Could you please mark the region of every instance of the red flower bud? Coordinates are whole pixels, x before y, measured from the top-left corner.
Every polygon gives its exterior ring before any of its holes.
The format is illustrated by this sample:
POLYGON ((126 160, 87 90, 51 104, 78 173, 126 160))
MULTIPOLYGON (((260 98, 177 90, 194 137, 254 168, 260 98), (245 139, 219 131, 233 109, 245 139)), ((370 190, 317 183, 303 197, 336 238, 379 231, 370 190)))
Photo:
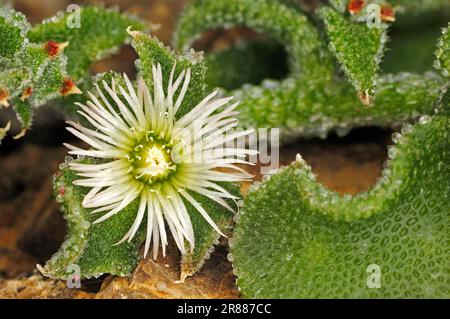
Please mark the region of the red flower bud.
POLYGON ((350 0, 347 7, 349 12, 352 14, 357 14, 361 12, 365 4, 365 1, 363 0, 350 0))
POLYGON ((20 98, 23 102, 24 101, 30 97, 33 91, 31 87, 27 87, 23 92, 20 98))
POLYGON ((381 7, 380 11, 381 19, 384 22, 394 22, 395 20, 395 12, 391 5, 387 4, 383 4, 381 7))
POLYGON ((82 91, 75 85, 74 81, 69 78, 65 78, 63 82, 63 85, 60 91, 61 95, 66 96, 66 95, 75 94, 82 94, 82 91))
POLYGON ((50 40, 51 41, 47 41, 44 45, 44 49, 51 58, 53 58, 57 57, 68 44, 68 42, 60 43, 50 40))
POLYGON ((0 107, 5 107, 5 108, 9 106, 9 104, 8 100, 10 97, 9 93, 7 89, 4 89, 0 88, 0 107))

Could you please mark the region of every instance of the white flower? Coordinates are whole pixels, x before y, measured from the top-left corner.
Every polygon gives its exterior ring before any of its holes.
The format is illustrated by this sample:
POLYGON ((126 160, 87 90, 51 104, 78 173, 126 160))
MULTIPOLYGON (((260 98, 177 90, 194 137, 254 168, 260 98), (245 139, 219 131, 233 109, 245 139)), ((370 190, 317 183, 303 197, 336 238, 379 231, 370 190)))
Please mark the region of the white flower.
POLYGON ((73 162, 69 165, 82 179, 75 180, 74 184, 91 188, 82 201, 84 207, 93 209, 91 213, 106 212, 94 222, 101 222, 116 214, 137 198, 140 204, 133 225, 118 244, 133 239, 146 214, 146 239, 144 253, 145 257, 153 240, 153 258, 157 257, 160 241, 164 256, 168 238, 165 228, 166 223, 180 251, 185 254, 185 239, 189 243, 191 251, 195 245, 194 230, 183 200, 188 201, 219 234, 224 235, 199 202, 192 197, 189 192, 196 192, 233 211, 225 199, 238 200, 216 182, 244 181, 252 177, 234 164, 239 163, 250 164, 245 159, 247 155, 256 155, 255 151, 228 146, 230 143, 249 134, 251 130, 228 133, 237 126, 236 110, 237 103, 230 104, 231 98, 216 98, 217 91, 212 93, 190 111, 176 121, 175 116, 187 91, 190 80, 190 69, 184 70, 174 82, 175 65, 171 71, 166 94, 163 89, 162 66, 152 67, 153 77, 153 97, 143 79, 138 79, 137 93, 128 78, 124 75, 125 89, 112 82, 112 87, 103 81, 104 92, 97 86, 98 97, 91 93, 87 105, 78 104, 82 110, 78 112, 89 121, 95 129, 90 129, 73 122, 67 122, 72 126, 66 129, 90 145, 91 149, 86 150, 67 144, 71 154, 101 159, 95 164, 86 164, 73 162), (216 170, 225 167, 227 172, 216 170))

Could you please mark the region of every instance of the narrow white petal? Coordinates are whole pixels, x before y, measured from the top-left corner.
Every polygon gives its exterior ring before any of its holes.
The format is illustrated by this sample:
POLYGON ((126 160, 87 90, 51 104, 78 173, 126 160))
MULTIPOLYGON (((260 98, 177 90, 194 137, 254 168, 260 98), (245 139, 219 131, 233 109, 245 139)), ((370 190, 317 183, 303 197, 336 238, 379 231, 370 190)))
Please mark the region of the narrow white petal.
POLYGON ((178 192, 174 190, 171 186, 166 187, 169 188, 168 193, 170 198, 168 200, 172 202, 172 206, 177 213, 178 218, 182 228, 184 229, 183 233, 190 244, 193 248, 195 245, 195 238, 191 220, 188 213, 183 201, 181 197, 178 192))
POLYGON ((116 214, 123 209, 135 199, 139 194, 138 192, 130 192, 132 193, 128 193, 119 205, 115 208, 110 211, 106 214, 99 218, 93 222, 94 224, 99 223, 111 217, 116 214))
MULTIPOLYGON (((168 198, 163 196, 162 194, 158 192, 157 195, 159 201, 161 205, 163 213, 167 222, 172 224, 173 228, 176 232, 177 233, 173 233, 174 238, 178 236, 179 232, 183 236, 187 238, 190 237, 187 232, 181 224, 179 219, 178 216, 176 208, 172 205, 172 201, 168 198)), ((183 246, 184 248, 184 243, 183 246)))
POLYGON ((227 237, 227 236, 222 233, 222 232, 216 224, 211 218, 201 205, 201 204, 196 201, 187 191, 181 191, 180 194, 190 202, 199 212, 212 227, 222 236, 227 237))
MULTIPOLYGON (((145 259, 149 250, 151 241, 152 239, 152 235, 155 236, 153 233, 154 228, 153 224, 155 219, 155 215, 153 209, 153 205, 149 206, 148 204, 147 207, 147 222, 146 237, 144 249, 144 257, 145 259)), ((156 245, 155 240, 153 240, 153 244, 156 245)))
POLYGON ((122 101, 119 97, 116 92, 115 82, 113 79, 112 84, 112 88, 105 84, 104 87, 119 108, 119 109, 124 120, 128 123, 130 127, 139 127, 139 125, 135 117, 128 108, 122 101))
POLYGON ((176 102, 174 108, 175 106, 175 110, 174 113, 176 113, 181 105, 182 102, 187 91, 191 76, 191 70, 189 69, 187 69, 186 74, 182 88, 179 94, 176 102))
POLYGON ((157 219, 157 215, 155 213, 153 216, 153 259, 156 260, 158 255, 159 247, 160 236, 159 227, 159 223, 157 219))
POLYGON ((161 244, 163 253, 163 256, 165 256, 165 250, 168 242, 167 241, 167 237, 165 229, 164 221, 160 203, 158 199, 154 194, 152 200, 154 211, 156 215, 159 232, 159 236, 161 240, 161 244))
POLYGON ((117 243, 114 245, 118 245, 127 240, 128 240, 129 243, 133 238, 138 230, 143 218, 147 204, 147 200, 146 191, 141 194, 140 202, 137 214, 135 220, 129 230, 121 240, 117 243))

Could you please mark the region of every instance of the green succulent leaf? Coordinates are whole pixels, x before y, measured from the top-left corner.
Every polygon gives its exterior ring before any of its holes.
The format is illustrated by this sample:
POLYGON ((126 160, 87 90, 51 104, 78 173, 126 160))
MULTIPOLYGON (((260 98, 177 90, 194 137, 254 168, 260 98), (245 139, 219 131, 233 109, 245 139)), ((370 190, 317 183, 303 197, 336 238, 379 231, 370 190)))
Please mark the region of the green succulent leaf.
MULTIPOLYGON (((295 30, 297 25, 301 28, 308 28, 297 22, 290 27, 285 21, 298 19, 303 22, 302 14, 274 1, 258 1, 252 5, 237 0, 229 6, 221 1, 197 1, 187 7, 180 19, 174 37, 175 46, 179 48, 187 46, 202 32, 210 28, 222 26, 228 27, 235 24, 248 26, 271 36, 271 40, 262 42, 254 41, 241 42, 224 50, 207 54, 205 61, 208 68, 206 80, 211 87, 219 86, 227 90, 229 95, 235 96, 240 102, 239 111, 240 125, 245 128, 258 127, 280 127, 285 139, 319 136, 325 138, 330 131, 337 131, 339 135, 344 135, 354 127, 374 125, 395 127, 422 114, 430 114, 432 102, 436 99, 442 79, 434 73, 417 74, 401 73, 378 76, 379 67, 376 54, 372 54, 369 63, 363 55, 359 60, 352 60, 350 50, 342 50, 348 53, 348 63, 354 72, 353 76, 371 87, 370 97, 372 108, 363 108, 351 84, 346 84, 341 78, 330 81, 330 75, 334 73, 332 65, 324 62, 321 66, 329 71, 311 71, 311 76, 301 72, 293 72, 298 64, 299 68, 307 63, 296 50, 302 51, 304 46, 296 46, 294 51, 286 35, 295 30), (282 53, 284 47, 291 62, 280 67, 280 63, 273 65, 274 55, 282 53), (266 16, 267 12, 279 12, 281 17, 275 21, 266 16), (289 71, 286 77, 280 80, 287 66, 289 71), (285 34, 283 39, 278 33, 285 34)), ((384 29, 371 30, 361 23, 349 21, 331 8, 323 8, 324 12, 331 18, 337 18, 337 24, 342 23, 350 28, 363 28, 363 32, 385 33, 384 29)), ((315 47, 323 58, 327 62, 330 55, 321 49, 321 45, 312 41, 308 43, 309 48, 315 47)), ((382 48, 382 36, 371 39, 363 39, 364 44, 371 43, 373 48, 377 47, 382 48)), ((358 46, 360 39, 354 39, 355 43, 347 46, 358 46)), ((366 101, 367 95, 361 95, 366 101)))
POLYGON ((130 31, 133 37, 132 45, 140 58, 135 62, 140 76, 144 79, 149 87, 153 87, 152 78, 152 65, 160 64, 163 75, 164 86, 166 89, 171 70, 175 64, 175 77, 188 68, 191 70, 191 79, 189 88, 179 110, 176 115, 178 118, 190 111, 194 107, 205 97, 206 89, 207 88, 205 83, 206 69, 202 53, 197 52, 190 50, 182 54, 175 54, 171 49, 167 47, 159 40, 146 34, 140 32, 130 31))
POLYGON ((241 101, 238 109, 241 128, 262 127, 277 127, 281 129, 282 139, 286 141, 301 137, 317 137, 325 138, 331 132, 335 132, 341 136, 346 135, 352 128, 368 126, 396 127, 400 124, 424 114, 432 114, 432 105, 436 98, 443 81, 435 74, 431 73, 419 74, 400 73, 395 75, 390 74, 381 76, 373 97, 372 106, 368 108, 361 105, 351 85, 344 82, 331 82, 319 79, 311 80, 304 79, 279 82, 270 80, 263 81, 261 85, 245 85, 241 88, 228 93, 241 101))
POLYGON ((5 89, 9 92, 10 99, 17 97, 28 83, 29 81, 29 71, 24 68, 17 67, 15 68, 11 68, 0 71, 0 88, 5 89))
POLYGON ((133 202, 116 215, 101 223, 92 224, 99 216, 91 214, 89 210, 84 208, 81 203, 89 189, 73 185, 73 181, 79 177, 69 168, 66 162, 60 166, 60 172, 54 177, 54 193, 57 200, 62 204, 61 208, 68 225, 68 234, 65 241, 59 250, 40 270, 43 275, 53 278, 66 279, 73 271, 72 265, 78 266, 80 271, 79 275, 83 278, 97 277, 104 273, 108 273, 121 276, 129 275, 137 264, 139 253, 139 248, 143 238, 142 229, 130 243, 126 242, 119 245, 115 245, 131 227, 139 204, 137 200, 133 202))
POLYGON ((245 200, 233 237, 232 254, 239 287, 245 297, 260 298, 449 298, 449 272, 448 227, 450 204, 450 119, 448 115, 448 92, 438 115, 422 117, 414 126, 408 125, 403 128, 402 134, 397 133, 393 137, 397 145, 389 150, 390 160, 379 181, 370 191, 354 196, 341 196, 326 189, 315 181, 312 171, 300 157, 291 165, 283 169, 251 192, 245 200), (374 290, 372 269, 377 269, 381 283, 374 290))
POLYGON ((70 13, 61 13, 31 28, 24 15, 13 10, 0 9, 0 34, 2 41, 0 48, 0 91, 7 92, 6 101, 1 104, 12 104, 24 129, 28 129, 32 125, 33 111, 50 100, 61 98, 76 91, 64 92, 64 83, 80 84, 92 63, 114 52, 126 41, 128 36, 126 29, 129 25, 136 30, 141 30, 145 28, 144 24, 129 15, 122 14, 117 11, 98 7, 85 7, 70 13), (49 52, 46 47, 50 42, 54 45, 62 45, 68 41, 68 45, 63 51, 49 52))
POLYGON ((437 46, 436 55, 435 68, 441 72, 444 77, 450 77, 450 36, 449 32, 450 26, 450 22, 447 27, 442 29, 442 36, 439 41, 437 46))
POLYGON ((349 1, 350 0, 328 0, 329 4, 336 10, 342 13, 343 13, 346 11, 347 5, 349 1))
POLYGON ((73 79, 77 80, 85 75, 91 64, 117 51, 120 46, 128 41, 127 27, 131 27, 135 30, 142 30, 145 28, 144 24, 132 16, 120 13, 118 10, 107 9, 99 7, 82 7, 80 11, 61 13, 50 19, 46 20, 32 28, 28 35, 31 42, 38 43, 52 40, 61 43, 68 42, 68 46, 63 50, 68 59, 67 72, 73 79), (79 18, 79 24, 76 22, 79 18))
POLYGON ((209 29, 224 27, 245 26, 254 30, 260 32, 277 41, 285 47, 289 57, 290 73, 295 77, 331 77, 333 73, 332 61, 317 31, 305 15, 295 8, 273 0, 197 0, 188 5, 180 16, 174 35, 173 44, 176 49, 187 49, 200 34, 209 29))
POLYGON ((0 48, 0 67, 3 67, 8 61, 13 60, 15 55, 27 44, 27 40, 26 36, 30 26, 27 21, 25 16, 22 14, 13 10, 7 10, 3 8, 0 8, 0 38, 2 41, 0 48))
POLYGON ((13 100, 13 108, 16 114, 17 118, 25 130, 31 126, 33 117, 33 110, 31 106, 27 101, 23 101, 19 98, 17 98, 13 100))
POLYGON ((53 99, 61 96, 61 90, 63 82, 67 75, 64 69, 64 67, 60 67, 66 64, 66 60, 64 56, 61 56, 54 60, 47 60, 45 64, 41 65, 40 72, 33 78, 32 82, 33 92, 30 97, 28 102, 33 106, 39 106, 44 104, 51 99, 53 99))
POLYGON ((324 21, 326 30, 330 43, 329 47, 341 65, 344 71, 357 91, 362 97, 363 101, 368 104, 368 100, 372 95, 375 88, 379 70, 379 66, 383 53, 386 40, 386 25, 382 24, 378 27, 371 28, 365 23, 353 22, 331 8, 325 7, 318 11, 320 16, 324 21))

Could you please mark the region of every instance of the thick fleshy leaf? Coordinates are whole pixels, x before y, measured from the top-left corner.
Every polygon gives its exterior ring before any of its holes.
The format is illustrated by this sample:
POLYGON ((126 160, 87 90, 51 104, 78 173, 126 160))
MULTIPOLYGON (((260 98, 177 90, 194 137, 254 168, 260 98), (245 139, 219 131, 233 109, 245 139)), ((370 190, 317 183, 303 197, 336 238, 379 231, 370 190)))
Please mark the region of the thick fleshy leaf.
POLYGON ((23 127, 27 129, 31 126, 34 110, 48 101, 61 96, 61 90, 63 86, 64 79, 68 77, 66 70, 67 59, 64 55, 60 55, 54 58, 48 56, 43 46, 39 44, 29 44, 23 48, 16 58, 16 65, 3 71, 0 77, 0 86, 8 88, 12 104, 19 120, 23 127))
POLYGON ((10 99, 17 97, 22 91, 29 82, 30 74, 28 70, 24 68, 18 67, 10 68, 0 71, 0 88, 3 90, 7 90, 10 99))
POLYGON ((179 110, 176 115, 178 118, 190 111, 194 107, 206 96, 206 87, 205 80, 206 68, 204 62, 203 56, 201 52, 196 52, 192 49, 182 54, 176 54, 169 48, 164 45, 161 41, 156 38, 140 32, 130 31, 133 38, 132 44, 139 57, 136 63, 139 73, 145 80, 150 89, 152 86, 152 64, 160 64, 162 69, 164 85, 166 91, 168 81, 172 68, 176 63, 175 77, 180 74, 183 70, 190 68, 191 72, 191 79, 189 88, 179 110))
POLYGON ((441 73, 445 77, 450 77, 450 36, 449 32, 450 26, 450 22, 447 27, 442 29, 442 36, 439 41, 437 46, 436 53, 436 57, 435 66, 441 73))
POLYGON ((120 245, 116 245, 131 226, 134 220, 139 202, 135 201, 129 205, 118 214, 99 224, 91 224, 99 217, 83 207, 81 203, 89 189, 81 187, 74 186, 73 181, 78 178, 75 172, 69 169, 67 163, 60 165, 60 172, 54 177, 54 193, 57 201, 61 203, 61 209, 67 222, 68 234, 65 241, 59 249, 40 271, 43 275, 53 278, 66 279, 76 269, 72 265, 78 266, 80 271, 79 275, 83 278, 97 277, 104 273, 108 273, 121 276, 129 275, 135 267, 138 261, 140 244, 143 239, 141 230, 131 243, 125 242, 120 245))
POLYGON ((344 13, 346 10, 347 6, 349 2, 349 0, 328 0, 329 3, 338 11, 342 13, 344 13))
MULTIPOLYGON (((337 131, 339 135, 345 135, 351 128, 372 125, 387 127, 393 127, 424 114, 429 114, 432 110, 431 104, 436 98, 441 82, 440 76, 431 73, 421 74, 400 73, 396 74, 388 74, 378 77, 378 64, 373 54, 372 70, 360 75, 369 84, 376 80, 379 86, 372 86, 374 92, 370 92, 372 107, 363 109, 352 84, 346 84, 344 79, 330 81, 329 75, 335 73, 332 65, 322 61, 321 69, 328 72, 311 71, 310 77, 301 71, 292 73, 296 69, 295 65, 308 65, 301 52, 305 46, 312 48, 315 42, 310 38, 308 44, 291 47, 293 45, 287 40, 291 31, 302 35, 302 30, 310 28, 298 21, 303 21, 302 14, 274 1, 259 0, 251 4, 244 1, 228 6, 228 2, 214 1, 196 1, 187 7, 180 19, 174 37, 175 46, 179 48, 187 46, 202 32, 215 27, 229 27, 235 24, 247 26, 271 36, 271 42, 246 42, 238 44, 219 52, 209 53, 206 57, 208 84, 213 87, 218 86, 229 90, 228 95, 234 96, 240 101, 239 110, 240 125, 245 128, 258 127, 280 127, 286 139, 301 137, 326 137, 330 131, 337 131), (274 65, 270 55, 283 53, 283 46, 288 55, 290 72, 284 80, 272 79, 283 77, 283 73, 279 71, 287 66, 274 65), (278 12, 276 21, 272 21, 262 10, 269 12, 278 12), (290 25, 286 21, 294 21, 290 25)), ((350 26, 360 27, 371 31, 363 24, 348 20, 332 9, 326 8, 350 26)), ((361 58, 352 64, 356 72, 360 66, 366 67, 365 59, 361 58)), ((315 47, 326 60, 327 52, 321 50, 320 45, 315 47)), ((366 102, 370 95, 361 95, 366 102)), ((363 39, 361 46, 367 44, 367 39, 363 39)))
POLYGON ((285 81, 263 80, 261 84, 242 84, 239 65, 243 63, 250 65, 265 63, 266 70, 259 69, 250 71, 244 78, 257 82, 267 74, 275 74, 267 58, 278 50, 272 43, 260 43, 248 42, 217 53, 210 53, 206 58, 208 70, 207 77, 209 85, 217 85, 219 79, 224 77, 224 83, 231 88, 240 87, 227 93, 236 97, 240 102, 238 109, 241 128, 262 127, 277 127, 281 129, 282 137, 287 140, 300 137, 326 137, 328 133, 333 132, 344 135, 353 128, 367 126, 397 127, 400 123, 414 119, 421 115, 432 113, 432 105, 436 98, 443 81, 438 75, 431 72, 420 74, 402 73, 381 75, 373 99, 373 107, 363 108, 351 85, 344 82, 331 82, 326 79, 290 79, 285 81), (246 57, 245 62, 241 61, 239 57, 246 57), (258 55, 253 52, 259 51, 258 55))
MULTIPOLYGON (((416 74, 400 73, 396 75, 389 74, 382 76, 379 81, 379 85, 375 92, 373 107, 369 108, 362 108, 361 104, 350 85, 345 83, 331 83, 327 81, 313 80, 293 80, 280 84, 274 81, 265 80, 261 85, 246 85, 229 93, 241 101, 238 109, 241 127, 245 128, 256 127, 277 127, 281 129, 282 137, 286 139, 302 137, 320 137, 325 138, 329 132, 336 132, 340 135, 344 135, 355 127, 371 126, 396 127, 399 123, 413 119, 422 114, 432 114, 432 102, 436 99, 439 88, 442 82, 436 74, 416 74), (265 86, 272 90, 263 91, 260 86, 265 86)), ((212 72, 222 73, 221 69, 216 67, 212 72)))
POLYGON ((233 237, 232 257, 240 288, 244 296, 250 298, 448 298, 449 251, 448 246, 448 213, 450 209, 450 119, 448 115, 448 94, 441 102, 439 115, 422 117, 413 127, 409 125, 404 127, 402 133, 393 135, 396 146, 389 149, 390 158, 380 180, 370 191, 354 196, 341 196, 324 188, 315 181, 312 171, 300 157, 290 166, 283 169, 251 192, 245 200, 233 237))
POLYGON ((374 27, 370 28, 366 23, 355 22, 348 19, 338 12, 330 8, 326 7, 320 10, 319 13, 325 24, 326 30, 330 43, 329 47, 360 96, 363 103, 368 105, 375 89, 379 71, 379 67, 384 51, 384 45, 386 41, 386 25, 380 23, 380 27, 374 27))
POLYGON ((91 64, 95 61, 102 58, 118 49, 121 44, 126 43, 128 36, 126 29, 129 25, 137 29, 143 29, 144 25, 134 18, 116 11, 98 7, 86 7, 70 13, 62 13, 37 25, 32 30, 23 15, 12 10, 8 11, 1 9, 0 14, 0 33, 2 40, 0 47, 0 90, 7 93, 7 100, 1 103, 5 105, 9 104, 13 106, 24 129, 28 129, 32 123, 34 109, 53 99, 79 93, 77 86, 84 78, 91 64))
POLYGON ((44 21, 31 29, 28 35, 31 41, 35 43, 40 43, 52 40, 61 43, 68 42, 68 46, 63 50, 68 59, 67 72, 73 79, 77 80, 84 75, 92 63, 114 53, 120 46, 128 41, 129 37, 126 31, 127 27, 131 27, 136 30, 140 30, 144 29, 144 24, 134 17, 121 13, 117 10, 107 9, 99 7, 82 7, 79 12, 75 11, 72 12, 60 13, 53 18, 44 21))
POLYGON ((355 94, 351 85, 344 83, 330 83, 326 81, 295 81, 284 83, 278 86, 270 82, 262 83, 273 88, 263 94, 259 86, 248 86, 230 93, 241 101, 239 108, 240 125, 245 128, 250 127, 277 127, 281 129, 282 137, 287 140, 300 137, 319 137, 324 138, 331 132, 336 132, 342 136, 347 134, 352 128, 368 126, 395 127, 404 122, 425 114, 432 114, 432 103, 436 99, 442 80, 435 74, 417 74, 401 73, 394 75, 385 75, 381 77, 373 98, 373 106, 369 108, 363 107, 355 94))
POLYGON ((196 0, 186 7, 180 17, 175 31, 173 43, 175 48, 186 49, 204 32, 210 29, 225 27, 229 28, 233 26, 245 26, 263 34, 280 43, 285 47, 288 55, 291 76, 296 78, 301 77, 313 78, 311 77, 331 77, 333 73, 332 61, 316 29, 304 14, 292 6, 273 0, 196 0))
POLYGON ((33 111, 32 107, 27 101, 23 101, 20 99, 15 99, 13 102, 13 108, 16 113, 17 118, 21 124, 24 131, 25 130, 32 126, 31 125, 33 118, 33 111))
POLYGON ((0 8, 0 38, 2 41, 0 47, 0 67, 4 67, 9 61, 14 59, 15 55, 26 45, 28 40, 26 36, 30 26, 27 21, 25 16, 22 14, 13 10, 7 10, 3 8, 0 8))

